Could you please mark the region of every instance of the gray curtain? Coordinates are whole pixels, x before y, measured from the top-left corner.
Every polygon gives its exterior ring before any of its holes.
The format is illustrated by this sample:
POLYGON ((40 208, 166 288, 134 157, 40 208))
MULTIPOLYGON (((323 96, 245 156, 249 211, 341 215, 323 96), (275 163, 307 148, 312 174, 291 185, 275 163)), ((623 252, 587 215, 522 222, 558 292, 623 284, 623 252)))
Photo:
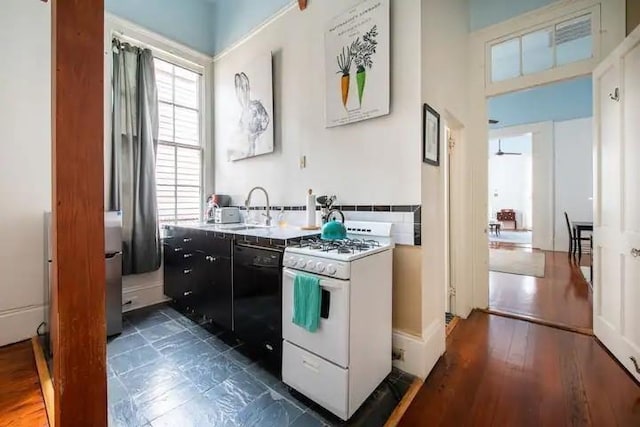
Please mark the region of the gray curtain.
POLYGON ((138 48, 113 39, 113 66, 112 89, 113 100, 112 121, 111 160, 108 209, 122 211, 123 225, 123 274, 139 274, 156 270, 160 267, 161 255, 157 209, 155 169, 158 134, 158 106, 153 57, 150 50, 138 48))

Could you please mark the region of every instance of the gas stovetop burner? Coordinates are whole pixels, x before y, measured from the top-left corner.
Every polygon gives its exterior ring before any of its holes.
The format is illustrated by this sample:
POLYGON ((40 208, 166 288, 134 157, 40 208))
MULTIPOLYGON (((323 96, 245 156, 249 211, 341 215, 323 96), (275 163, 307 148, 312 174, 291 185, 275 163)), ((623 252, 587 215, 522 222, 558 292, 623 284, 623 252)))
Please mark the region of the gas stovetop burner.
POLYGON ((314 238, 308 238, 300 240, 299 247, 302 248, 308 248, 312 250, 327 252, 337 251, 337 253, 346 254, 361 252, 369 250, 373 248, 380 247, 380 243, 378 241, 369 239, 354 239, 348 238, 340 240, 325 240, 314 238))

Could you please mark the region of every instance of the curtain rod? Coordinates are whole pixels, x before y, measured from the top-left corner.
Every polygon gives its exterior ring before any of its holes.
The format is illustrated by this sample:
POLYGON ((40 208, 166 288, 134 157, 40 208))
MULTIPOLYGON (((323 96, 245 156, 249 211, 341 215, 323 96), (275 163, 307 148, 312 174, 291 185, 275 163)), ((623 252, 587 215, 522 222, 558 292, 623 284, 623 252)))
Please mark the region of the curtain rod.
POLYGON ((191 64, 199 68, 203 68, 203 66, 191 60, 190 60, 166 50, 152 45, 144 42, 132 37, 128 36, 123 32, 118 30, 112 30, 112 42, 114 39, 122 42, 131 44, 136 47, 150 50, 153 52, 157 52, 164 56, 174 58, 179 62, 191 64))

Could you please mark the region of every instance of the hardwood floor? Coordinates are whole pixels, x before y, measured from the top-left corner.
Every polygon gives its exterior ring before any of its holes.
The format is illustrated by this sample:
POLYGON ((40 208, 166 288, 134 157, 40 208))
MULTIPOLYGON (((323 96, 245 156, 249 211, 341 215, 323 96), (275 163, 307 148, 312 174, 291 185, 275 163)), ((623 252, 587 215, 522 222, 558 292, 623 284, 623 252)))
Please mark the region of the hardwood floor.
MULTIPOLYGON (((546 252, 545 278, 541 278, 496 272, 489 272, 490 282, 489 309, 520 315, 528 316, 548 322, 584 329, 592 330, 592 294, 578 267, 570 262, 566 253, 558 252, 546 252)), ((588 256, 583 256, 582 263, 588 265, 588 256)))
POLYGON ((466 320, 461 321, 447 340, 447 353, 439 360, 401 421, 400 426, 635 426, 640 426, 640 387, 610 356, 593 337, 582 335, 523 321, 475 312, 466 320))
POLYGON ((0 348, 0 427, 16 427, 20 426, 31 427, 48 426, 47 417, 32 348, 30 340, 0 348))

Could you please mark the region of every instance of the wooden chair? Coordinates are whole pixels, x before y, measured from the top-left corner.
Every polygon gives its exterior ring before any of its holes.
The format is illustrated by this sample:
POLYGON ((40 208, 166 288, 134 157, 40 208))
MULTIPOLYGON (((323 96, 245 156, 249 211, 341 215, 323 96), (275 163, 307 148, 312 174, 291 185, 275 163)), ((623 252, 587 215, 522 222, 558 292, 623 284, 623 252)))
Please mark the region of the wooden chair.
MULTIPOLYGON (((569 249, 568 254, 569 258, 576 253, 578 246, 577 236, 575 234, 571 225, 567 212, 565 210, 564 214, 567 226, 569 237, 569 249)), ((591 237, 585 236, 586 237, 581 237, 580 241, 590 241, 591 237)))

